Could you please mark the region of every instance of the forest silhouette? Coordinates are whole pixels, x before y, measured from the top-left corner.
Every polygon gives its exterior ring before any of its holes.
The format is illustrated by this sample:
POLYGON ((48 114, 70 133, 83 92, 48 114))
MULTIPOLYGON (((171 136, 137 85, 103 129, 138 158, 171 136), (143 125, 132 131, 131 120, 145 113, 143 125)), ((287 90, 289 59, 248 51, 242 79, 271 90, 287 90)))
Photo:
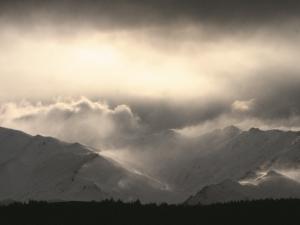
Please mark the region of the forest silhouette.
POLYGON ((190 206, 183 204, 179 205, 157 204, 142 204, 138 201, 128 203, 124 203, 120 201, 107 200, 100 202, 38 202, 32 201, 25 203, 14 203, 0 207, 0 224, 9 225, 15 224, 22 225, 63 225, 67 224, 74 225, 114 225, 173 225, 180 224, 184 225, 209 224, 240 224, 244 225, 265 224, 281 224, 285 225, 290 224, 298 224, 300 220, 300 200, 290 199, 286 200, 267 200, 251 201, 235 202, 205 206, 200 205, 194 206, 190 206))

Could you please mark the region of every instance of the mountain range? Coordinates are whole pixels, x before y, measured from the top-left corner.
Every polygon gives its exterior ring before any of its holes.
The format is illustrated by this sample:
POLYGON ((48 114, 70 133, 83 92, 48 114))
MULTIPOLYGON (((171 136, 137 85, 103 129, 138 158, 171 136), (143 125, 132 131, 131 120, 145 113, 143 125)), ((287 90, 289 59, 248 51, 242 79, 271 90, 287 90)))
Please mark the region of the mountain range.
POLYGON ((94 200, 98 201, 109 198, 119 199, 129 201, 138 199, 144 202, 162 202, 196 204, 209 204, 217 202, 270 198, 300 198, 300 192, 300 137, 300 132, 273 130, 264 131, 257 128, 243 131, 236 127, 232 126, 222 129, 218 129, 197 137, 187 137, 174 131, 167 131, 146 137, 138 142, 132 147, 136 151, 144 145, 153 157, 148 165, 154 165, 148 170, 125 166, 113 157, 109 157, 100 150, 77 143, 68 143, 49 137, 29 135, 20 131, 0 127, 0 201, 10 200, 21 201, 29 200, 66 201, 72 200, 89 201, 94 200))

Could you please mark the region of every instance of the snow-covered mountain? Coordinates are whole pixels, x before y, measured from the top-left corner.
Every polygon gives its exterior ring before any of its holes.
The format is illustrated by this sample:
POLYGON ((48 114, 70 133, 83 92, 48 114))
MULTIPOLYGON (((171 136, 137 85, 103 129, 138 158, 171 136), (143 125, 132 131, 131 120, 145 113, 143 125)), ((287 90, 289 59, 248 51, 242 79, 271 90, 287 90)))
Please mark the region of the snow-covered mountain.
POLYGON ((286 170, 292 168, 300 167, 300 132, 283 131, 275 130, 264 131, 256 128, 253 128, 247 131, 242 131, 234 127, 230 127, 223 129, 214 131, 189 141, 189 147, 184 149, 186 153, 184 161, 181 159, 173 160, 168 169, 168 174, 173 174, 168 182, 179 188, 186 194, 196 193, 205 186, 219 183, 227 179, 238 181, 250 171, 275 169, 286 170))
POLYGON ((106 198, 112 198, 126 200, 130 200, 139 199, 143 201, 167 201, 170 196, 170 192, 165 187, 162 183, 149 178, 141 172, 127 169, 112 159, 104 157, 94 151, 90 148, 77 143, 73 144, 66 143, 50 137, 36 136, 32 136, 19 131, 4 128, 0 128, 0 200, 19 200, 23 201, 31 199, 38 200, 80 200, 84 201, 95 200, 102 200, 106 198))
POLYGON ((201 156, 194 161, 194 169, 190 169, 187 173, 186 183, 192 192, 197 185, 200 187, 195 192, 197 194, 188 199, 187 204, 207 204, 219 202, 254 199, 275 198, 300 198, 300 132, 274 130, 264 131, 253 127, 252 129, 238 133, 225 141, 217 147, 212 146, 211 150, 205 156, 201 156), (198 182, 193 182, 195 178, 198 182))
POLYGON ((200 191, 195 195, 189 198, 185 203, 191 205, 202 204, 206 204, 221 203, 233 201, 249 200, 266 199, 298 198, 300 198, 300 183, 285 176, 275 171, 271 170, 264 174, 251 179, 249 181, 237 182, 230 180, 226 180, 218 184, 206 186, 200 191))
POLYGON ((264 131, 257 128, 251 128, 245 132, 234 126, 230 126, 223 129, 218 129, 200 136, 194 137, 188 137, 174 131, 166 131, 147 136, 135 142, 136 154, 145 154, 150 172, 170 186, 172 190, 176 191, 176 201, 183 201, 200 190, 207 185, 216 184, 228 179, 234 181, 238 181, 251 171, 276 169, 281 171, 286 170, 290 173, 292 168, 300 167, 300 132, 273 130, 264 131))
MULTIPOLYGON (((73 144, 63 142, 50 137, 32 136, 19 131, 4 128, 0 128, 0 201, 23 200, 31 199, 44 200, 101 200, 107 198, 127 200, 139 198, 142 202, 157 201, 180 202, 199 191, 209 190, 210 194, 207 202, 223 201, 229 192, 228 200, 243 199, 253 197, 268 197, 257 193, 270 193, 266 191, 252 191, 261 189, 263 182, 257 185, 258 174, 262 171, 276 171, 281 174, 281 180, 285 178, 296 187, 300 181, 300 132, 283 131, 275 130, 264 131, 254 128, 244 131, 232 126, 195 137, 186 137, 173 131, 169 131, 151 135, 137 141, 134 148, 137 154, 141 152, 149 157, 145 173, 141 167, 128 166, 108 154, 77 143, 73 144), (251 189, 250 194, 247 189, 251 189)), ((278 190, 276 183, 268 182, 269 189, 278 190)), ((264 179, 269 181, 276 177, 269 173, 264 179)), ((283 196, 286 189, 282 189, 279 196, 283 196)), ((205 203, 202 193, 199 198, 205 203)), ((140 164, 144 164, 141 159, 140 164)), ((294 197, 299 197, 295 193, 294 197)))

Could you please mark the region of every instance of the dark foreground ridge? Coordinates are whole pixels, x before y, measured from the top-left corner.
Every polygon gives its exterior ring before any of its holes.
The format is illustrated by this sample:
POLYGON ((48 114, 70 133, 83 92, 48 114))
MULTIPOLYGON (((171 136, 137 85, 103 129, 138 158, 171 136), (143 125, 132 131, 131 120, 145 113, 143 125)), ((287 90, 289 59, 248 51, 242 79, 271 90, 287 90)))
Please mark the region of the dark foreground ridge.
POLYGON ((143 205, 138 202, 126 203, 111 201, 109 200, 101 202, 68 202, 52 203, 42 202, 16 203, 6 206, 0 206, 0 224, 10 225, 14 224, 23 225, 80 225, 92 225, 97 224, 112 225, 116 224, 121 225, 174 225, 179 224, 183 225, 198 224, 242 224, 261 224, 265 225, 270 224, 297 224, 300 220, 300 200, 294 200, 268 200, 241 202, 236 202, 224 204, 218 204, 207 206, 196 206, 174 205, 160 204, 162 205, 151 204, 143 205))

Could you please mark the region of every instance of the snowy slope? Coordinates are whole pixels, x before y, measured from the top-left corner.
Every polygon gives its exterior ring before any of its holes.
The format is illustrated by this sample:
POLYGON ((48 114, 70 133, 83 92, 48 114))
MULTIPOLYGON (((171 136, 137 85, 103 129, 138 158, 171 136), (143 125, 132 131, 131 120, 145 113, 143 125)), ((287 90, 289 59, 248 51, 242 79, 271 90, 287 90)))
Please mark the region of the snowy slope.
POLYGON ((300 198, 300 183, 293 180, 277 172, 273 171, 269 171, 269 172, 262 176, 256 179, 254 183, 250 182, 245 182, 241 183, 230 180, 226 180, 218 184, 206 186, 199 192, 195 195, 189 198, 186 202, 186 204, 194 205, 197 204, 210 204, 215 203, 246 200, 265 199, 300 198))
POLYGON ((65 143, 50 137, 35 136, 31 136, 19 131, 4 128, 0 128, 0 200, 26 200, 30 199, 43 200, 101 200, 107 198, 120 198, 124 200, 130 200, 139 198, 143 201, 151 201, 166 200, 169 196, 168 190, 164 190, 164 186, 149 179, 145 176, 136 172, 130 171, 111 159, 106 158, 96 153, 91 149, 76 143, 74 144, 65 143))
POLYGON ((186 152, 191 156, 182 165, 173 161, 174 164, 169 169, 175 171, 176 176, 170 182, 176 186, 181 188, 184 194, 195 193, 204 187, 210 184, 217 184, 227 179, 238 180, 250 171, 254 171, 260 168, 268 169, 277 168, 281 165, 285 168, 291 165, 295 166, 300 165, 300 146, 299 142, 300 132, 287 132, 275 130, 265 131, 253 128, 248 131, 231 132, 236 129, 232 127, 229 129, 218 130, 198 138, 198 143, 194 147, 193 152, 186 152))
POLYGON ((300 164, 300 133, 288 131, 272 130, 265 131, 255 128, 243 131, 234 126, 230 126, 223 129, 218 129, 197 137, 188 137, 172 131, 166 131, 147 136, 142 139, 135 142, 136 154, 145 154, 148 168, 153 175, 168 184, 177 194, 177 199, 183 201, 206 186, 212 184, 217 184, 227 179, 237 181, 243 177, 250 171, 255 171, 259 169, 269 170, 273 168, 282 171, 290 168, 291 166, 297 168, 300 164))

